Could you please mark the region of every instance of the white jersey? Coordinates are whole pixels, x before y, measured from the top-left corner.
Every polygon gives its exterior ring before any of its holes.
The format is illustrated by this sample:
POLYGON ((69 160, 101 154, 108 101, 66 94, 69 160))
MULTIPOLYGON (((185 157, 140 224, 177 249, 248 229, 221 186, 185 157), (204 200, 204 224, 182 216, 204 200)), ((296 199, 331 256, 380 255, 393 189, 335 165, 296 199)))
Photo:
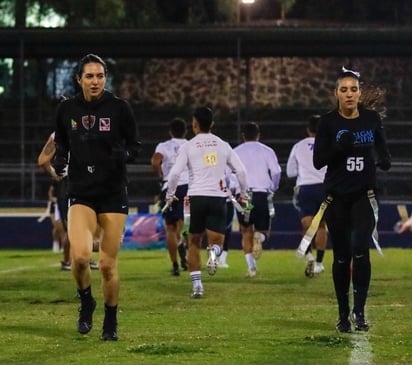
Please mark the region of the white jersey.
POLYGON ((170 172, 167 197, 173 196, 176 189, 178 180, 181 173, 187 166, 189 170, 189 181, 188 196, 207 196, 226 197, 226 181, 225 174, 227 165, 238 178, 241 192, 246 195, 247 185, 246 173, 245 168, 228 143, 211 133, 199 133, 187 143, 181 146, 175 164, 170 172))
POLYGON ((248 178, 249 186, 253 191, 262 192, 276 191, 279 187, 279 183, 281 174, 281 168, 274 150, 260 142, 256 141, 248 141, 237 146, 234 150, 239 156, 246 168, 248 178))
MULTIPOLYGON (((163 179, 163 184, 162 189, 166 189, 170 171, 175 163, 179 150, 181 146, 188 142, 186 139, 180 138, 172 138, 168 140, 160 143, 156 146, 155 153, 159 153, 163 156, 162 161, 161 167, 163 179)), ((178 185, 188 184, 188 170, 187 168, 179 175, 178 185)))
POLYGON ((327 168, 326 166, 319 170, 316 169, 313 164, 313 157, 314 137, 308 137, 298 142, 293 146, 287 161, 286 173, 288 177, 297 177, 296 184, 297 186, 306 185, 310 185, 323 183, 327 168))

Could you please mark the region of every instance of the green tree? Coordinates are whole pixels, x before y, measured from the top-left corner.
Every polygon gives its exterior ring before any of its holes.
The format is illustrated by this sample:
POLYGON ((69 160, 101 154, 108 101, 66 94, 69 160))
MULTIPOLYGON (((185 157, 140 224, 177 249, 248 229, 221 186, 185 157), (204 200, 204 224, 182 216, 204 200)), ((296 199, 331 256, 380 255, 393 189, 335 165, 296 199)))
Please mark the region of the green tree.
POLYGON ((281 16, 281 20, 285 20, 286 18, 286 14, 292 9, 295 4, 296 0, 279 0, 278 1, 280 4, 281 11, 280 9, 281 16))

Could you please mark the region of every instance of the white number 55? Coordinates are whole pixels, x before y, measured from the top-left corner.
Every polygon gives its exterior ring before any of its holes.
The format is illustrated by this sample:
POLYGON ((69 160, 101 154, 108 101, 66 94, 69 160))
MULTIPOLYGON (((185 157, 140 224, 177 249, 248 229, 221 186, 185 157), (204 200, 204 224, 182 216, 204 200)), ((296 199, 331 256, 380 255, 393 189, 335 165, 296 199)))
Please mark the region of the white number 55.
POLYGON ((362 157, 350 157, 347 159, 347 163, 346 165, 347 171, 351 171, 349 172, 356 171, 362 171, 364 168, 364 158, 362 157))

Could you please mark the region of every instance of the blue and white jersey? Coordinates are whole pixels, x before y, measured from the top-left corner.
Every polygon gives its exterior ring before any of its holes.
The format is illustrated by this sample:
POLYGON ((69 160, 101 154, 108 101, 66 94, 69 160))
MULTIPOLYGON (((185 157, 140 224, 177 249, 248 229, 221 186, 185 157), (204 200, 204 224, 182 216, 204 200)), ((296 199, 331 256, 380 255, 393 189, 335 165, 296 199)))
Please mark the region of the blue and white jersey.
POLYGON ((289 178, 296 177, 296 184, 297 186, 318 184, 323 183, 327 168, 326 166, 317 171, 313 164, 313 153, 315 138, 313 137, 308 137, 301 140, 295 144, 292 148, 287 161, 286 173, 289 178))

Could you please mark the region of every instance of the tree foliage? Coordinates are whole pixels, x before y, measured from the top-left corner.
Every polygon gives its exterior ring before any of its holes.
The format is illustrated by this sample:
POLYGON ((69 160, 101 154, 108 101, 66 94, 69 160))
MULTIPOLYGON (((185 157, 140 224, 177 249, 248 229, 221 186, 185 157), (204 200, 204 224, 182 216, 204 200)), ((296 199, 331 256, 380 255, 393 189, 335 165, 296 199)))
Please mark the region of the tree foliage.
MULTIPOLYGON (((1 0, 0 5, 1 16, 0 26, 44 26, 44 20, 52 13, 58 14, 64 21, 64 27, 155 27, 171 25, 194 25, 220 23, 233 23, 236 18, 237 5, 236 0, 105 0, 1 0), (26 21, 31 15, 31 22, 26 21)), ((410 23, 412 19, 412 2, 408 0, 294 0, 256 0, 254 4, 247 7, 251 20, 268 19, 291 19, 317 22, 321 21, 336 22, 347 24, 355 24, 376 23, 387 26, 394 25, 405 25, 410 23)), ((245 6, 240 5, 241 11, 245 11, 245 6)))

